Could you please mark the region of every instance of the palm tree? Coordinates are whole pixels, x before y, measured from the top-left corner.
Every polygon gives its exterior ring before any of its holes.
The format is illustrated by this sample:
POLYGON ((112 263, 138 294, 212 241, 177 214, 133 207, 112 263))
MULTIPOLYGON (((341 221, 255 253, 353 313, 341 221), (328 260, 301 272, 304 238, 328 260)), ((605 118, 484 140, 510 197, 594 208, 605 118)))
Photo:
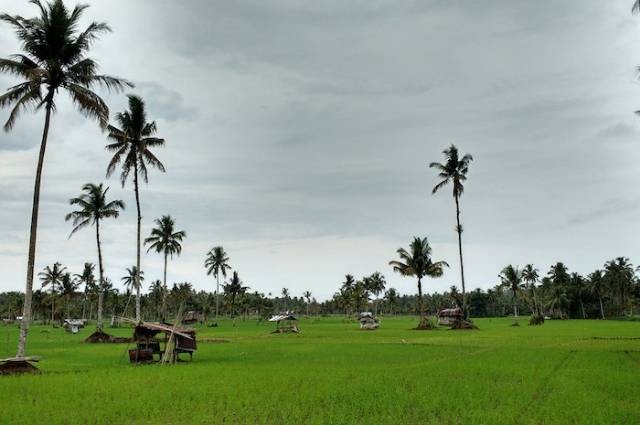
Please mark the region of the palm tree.
POLYGON ((521 289, 522 285, 522 272, 518 268, 511 265, 507 265, 501 272, 499 276, 501 280, 501 286, 505 287, 512 291, 513 296, 513 300, 514 318, 518 318, 517 299, 517 292, 521 289))
POLYGON ((469 165, 473 158, 470 154, 466 154, 460 159, 458 150, 453 144, 443 151, 446 161, 444 164, 433 162, 428 167, 435 168, 440 172, 438 176, 442 179, 432 190, 433 195, 449 183, 453 183, 453 194, 456 206, 456 219, 457 223, 456 230, 458 234, 458 240, 460 264, 463 304, 463 313, 466 320, 469 314, 468 309, 464 272, 462 246, 462 236, 463 229, 460 223, 460 216, 459 199, 464 191, 464 187, 463 183, 466 181, 469 165))
POLYGON ((159 280, 154 280, 156 281, 152 282, 149 288, 149 297, 155 305, 156 309, 156 317, 160 317, 165 314, 165 309, 166 292, 166 284, 163 285, 163 282, 159 280))
MULTIPOLYGON (((148 252, 153 249, 159 253, 163 253, 164 257, 164 269, 163 280, 164 288, 167 288, 167 260, 169 255, 172 259, 174 254, 180 255, 182 249, 181 242, 186 236, 186 231, 174 231, 175 222, 171 216, 165 215, 160 218, 155 220, 157 227, 152 230, 150 236, 144 240, 145 245, 149 244, 148 252)), ((166 299, 163 299, 162 306, 162 320, 164 321, 166 317, 166 299)))
POLYGON ((31 18, 1 14, 0 19, 13 27, 24 51, 6 59, 0 59, 0 72, 12 74, 25 80, 9 89, 6 93, 0 96, 0 107, 13 107, 4 128, 5 132, 11 130, 20 114, 26 109, 45 110, 45 119, 38 159, 34 187, 30 231, 24 307, 17 353, 17 357, 24 357, 28 330, 30 322, 41 181, 44 160, 52 112, 56 109, 55 96, 61 90, 65 90, 83 115, 97 120, 102 127, 107 123, 109 112, 107 105, 93 90, 97 85, 118 91, 132 85, 124 80, 99 74, 97 62, 87 56, 91 47, 101 34, 111 30, 105 22, 93 22, 83 31, 77 30, 87 5, 76 5, 73 10, 67 9, 62 0, 55 0, 45 3, 38 0, 30 1, 39 8, 39 16, 31 18))
POLYGON ((207 275, 213 274, 216 279, 216 320, 217 322, 219 311, 219 297, 220 273, 225 280, 227 276, 227 270, 231 270, 231 266, 228 263, 229 259, 222 246, 216 246, 210 250, 207 254, 205 262, 205 267, 207 270, 207 275))
POLYGON ((418 307, 421 320, 418 328, 428 328, 429 324, 425 314, 422 290, 422 278, 426 276, 436 278, 442 276, 444 267, 449 267, 448 263, 444 261, 431 261, 432 250, 426 237, 424 238, 414 237, 413 241, 411 242, 409 252, 403 248, 399 248, 396 253, 400 256, 400 261, 394 260, 389 262, 394 271, 398 272, 404 276, 413 276, 417 278, 418 292, 418 307))
MULTIPOLYGON (((132 293, 140 294, 141 285, 144 280, 144 271, 137 272, 139 271, 135 265, 130 268, 126 268, 127 275, 121 278, 121 280, 128 294, 128 299, 123 312, 123 316, 126 313, 132 293)), ((135 321, 139 322, 140 318, 135 321)))
POLYGON ((65 310, 66 318, 70 318, 70 309, 69 307, 73 298, 75 297, 77 289, 78 289, 80 284, 72 278, 71 274, 67 272, 63 274, 61 279, 60 286, 61 295, 65 302, 65 310))
MULTIPOLYGON (((79 230, 90 225, 94 225, 96 232, 96 241, 98 254, 99 276, 99 286, 104 285, 104 270, 100 234, 100 221, 107 218, 115 218, 119 217, 120 211, 125 209, 125 203, 121 200, 107 201, 107 194, 109 187, 103 189, 103 184, 96 185, 89 182, 82 187, 83 193, 79 197, 73 198, 69 201, 71 205, 77 205, 79 209, 66 215, 65 221, 73 220, 73 229, 69 237, 79 230)), ((103 324, 103 291, 99 291, 98 296, 97 329, 101 331, 103 324)))
POLYGON ((288 302, 290 295, 288 288, 282 288, 281 293, 284 300, 285 306, 285 310, 289 311, 288 310, 288 302))
POLYGON ((579 305, 580 305, 582 317, 584 319, 588 318, 587 317, 584 306, 583 299, 583 295, 586 290, 586 284, 584 278, 579 274, 575 272, 571 274, 571 284, 572 292, 577 296, 579 305))
POLYGON ((51 290, 52 310, 51 317, 51 321, 54 322, 55 304, 55 293, 57 289, 61 284, 63 275, 66 271, 66 267, 62 267, 62 265, 57 261, 53 266, 53 268, 46 266, 44 270, 39 273, 42 288, 49 286, 51 290))
POLYGON ((604 310, 602 297, 606 290, 606 282, 602 270, 596 270, 588 276, 589 286, 589 290, 591 294, 597 297, 599 304, 600 314, 602 319, 605 319, 605 315, 604 310))
POLYGON ((536 288, 536 284, 539 278, 539 271, 531 264, 527 264, 522 271, 522 280, 527 283, 530 288, 532 292, 533 304, 534 315, 538 316, 542 314, 538 305, 537 299, 536 288))
POLYGON ((227 295, 229 304, 231 308, 231 313, 233 318, 235 315, 235 310, 238 302, 250 287, 243 286, 243 283, 239 277, 237 271, 234 271, 231 279, 228 284, 224 285, 224 291, 227 295))
POLYGON ((369 292, 376 296, 376 300, 373 301, 374 305, 374 314, 377 315, 378 301, 378 296, 384 292, 386 283, 385 277, 379 272, 375 272, 370 276, 363 279, 366 287, 369 292))
MULTIPOLYGON (((129 110, 115 115, 115 119, 120 128, 108 124, 108 138, 114 142, 107 145, 106 149, 114 154, 107 168, 107 177, 114 173, 118 165, 122 162, 120 178, 123 188, 132 170, 137 211, 137 237, 136 270, 140 270, 141 229, 141 214, 139 190, 139 175, 148 184, 148 174, 147 165, 165 172, 164 166, 155 155, 149 149, 165 145, 165 140, 153 136, 157 133, 156 123, 147 121, 145 105, 141 97, 129 95, 129 110)), ((141 309, 140 285, 138 281, 136 296, 136 320, 141 321, 141 309)), ((135 279, 140 280, 138 274, 135 279)))
POLYGON ((306 308, 307 312, 306 315, 309 316, 309 311, 311 302, 311 298, 312 296, 311 292, 307 290, 303 294, 304 299, 305 297, 306 303, 306 308))
POLYGON ((397 290, 394 288, 389 288, 385 293, 384 298, 389 306, 389 314, 392 315, 393 313, 393 307, 397 304, 399 296, 397 290))
POLYGON ((95 286, 95 278, 94 274, 95 266, 94 264, 89 262, 85 262, 82 274, 75 274, 74 276, 80 284, 84 285, 83 297, 82 308, 82 319, 85 319, 86 305, 87 299, 89 294, 95 286))
POLYGON ((338 299, 340 303, 341 303, 345 310, 345 315, 350 316, 353 305, 353 295, 355 288, 356 283, 354 278, 352 274, 347 274, 338 294, 338 299))

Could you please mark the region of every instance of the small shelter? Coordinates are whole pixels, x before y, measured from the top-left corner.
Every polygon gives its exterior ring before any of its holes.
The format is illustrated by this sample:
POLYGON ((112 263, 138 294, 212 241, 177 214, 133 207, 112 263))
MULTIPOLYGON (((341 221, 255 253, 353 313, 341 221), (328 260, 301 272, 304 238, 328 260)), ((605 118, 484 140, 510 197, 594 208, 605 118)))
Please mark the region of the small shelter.
POLYGON ((30 357, 16 357, 12 358, 0 359, 0 375, 24 374, 29 373, 39 373, 38 369, 31 363, 35 362, 39 362, 40 358, 36 356, 30 357))
POLYGON ((189 353, 191 361, 194 353, 197 349, 195 330, 190 328, 185 328, 163 323, 141 322, 135 326, 132 340, 136 345, 136 349, 129 349, 129 358, 132 363, 149 363, 154 361, 154 355, 158 355, 158 361, 174 363, 180 361, 179 354, 184 353, 189 353), (163 348, 161 351, 161 342, 157 337, 158 334, 164 334, 163 348))
POLYGON ((79 330, 85 327, 86 323, 87 322, 83 319, 64 319, 63 324, 63 326, 66 331, 70 333, 76 334, 80 331, 79 330))
POLYGON ((299 329, 296 324, 297 318, 292 314, 286 311, 286 313, 275 315, 270 318, 269 322, 276 322, 276 328, 272 333, 286 333, 290 332, 295 333, 299 333, 299 329))
POLYGON ((437 314, 438 321, 438 325, 451 326, 463 320, 463 316, 461 308, 453 308, 451 309, 444 309, 440 310, 437 314))
POLYGON ((183 320, 182 318, 182 323, 185 324, 189 325, 190 324, 194 324, 200 321, 200 317, 198 313, 195 311, 187 311, 184 315, 183 320))
POLYGON ((358 319, 360 323, 360 329, 365 330, 374 330, 379 328, 379 319, 370 312, 361 312, 358 319))

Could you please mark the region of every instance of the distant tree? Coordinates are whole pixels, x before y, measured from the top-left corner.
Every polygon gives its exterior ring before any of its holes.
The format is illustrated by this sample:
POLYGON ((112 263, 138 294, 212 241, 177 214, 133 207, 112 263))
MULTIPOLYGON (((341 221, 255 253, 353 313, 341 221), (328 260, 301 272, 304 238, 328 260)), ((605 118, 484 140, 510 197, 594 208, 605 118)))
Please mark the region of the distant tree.
POLYGON ((585 319, 587 318, 586 312, 584 307, 583 296, 586 291, 586 283, 583 277, 577 273, 573 272, 570 277, 570 282, 571 288, 579 304, 582 318, 585 319))
POLYGON ((457 223, 456 230, 458 234, 458 242, 460 262, 463 304, 464 319, 468 319, 468 313, 464 272, 462 248, 462 235, 463 229, 460 223, 460 214, 459 199, 464 191, 464 183, 467 179, 467 174, 469 169, 469 165, 473 158, 470 154, 465 154, 460 158, 458 150, 453 144, 443 151, 446 161, 444 164, 433 162, 428 167, 435 168, 439 173, 438 177, 442 179, 432 190, 432 194, 436 193, 441 189, 452 182, 453 190, 453 196, 455 200, 456 208, 456 219, 457 223))
POLYGON ((303 293, 303 297, 305 298, 306 302, 306 315, 309 316, 309 311, 311 303, 311 299, 312 295, 310 291, 309 292, 308 290, 303 293))
MULTIPOLYGON (((109 218, 118 218, 121 211, 125 209, 125 203, 121 200, 107 201, 107 193, 110 187, 104 188, 102 184, 97 185, 89 183, 83 186, 83 192, 79 197, 73 198, 69 201, 70 205, 77 206, 79 209, 66 215, 65 221, 73 220, 73 228, 70 237, 79 230, 88 226, 94 225, 96 230, 96 241, 98 254, 99 276, 99 286, 102 286, 104 282, 104 271, 102 251, 100 235, 100 221, 109 218)), ((98 297, 97 327, 100 331, 103 326, 103 292, 99 290, 98 297)))
POLYGON ((517 301, 517 295, 518 291, 522 288, 522 272, 518 268, 511 265, 509 265, 504 268, 499 276, 501 280, 501 285, 506 288, 512 291, 513 297, 513 305, 514 317, 517 318, 518 316, 517 301))
POLYGON ((363 278, 364 283, 367 290, 377 298, 374 301, 374 314, 377 315, 377 303, 379 295, 384 292, 386 283, 385 277, 380 272, 376 272, 371 275, 367 277, 363 278))
POLYGON ((232 317, 235 317, 237 305, 240 303, 241 299, 246 292, 249 288, 243 284, 242 280, 239 277, 237 271, 234 271, 232 276, 228 284, 224 285, 224 291, 227 297, 227 300, 229 304, 232 317))
POLYGON ((289 302, 290 294, 288 288, 282 288, 281 293, 282 296, 285 304, 285 310, 288 310, 289 308, 289 302))
POLYGON ((527 285, 527 286, 531 291, 533 302, 533 309, 534 315, 542 315, 541 309, 538 304, 536 290, 536 284, 539 278, 539 271, 531 264, 527 264, 522 271, 522 279, 527 285))
POLYGON ((632 299, 630 295, 633 285, 636 281, 635 270, 628 257, 618 257, 605 263, 604 270, 604 277, 607 285, 612 293, 613 296, 617 298, 618 309, 620 314, 625 314, 625 307, 631 307, 630 302, 632 299))
POLYGON ((144 271, 137 272, 139 271, 135 265, 130 268, 126 269, 127 273, 121 280, 127 292, 128 298, 123 314, 126 314, 127 308, 132 294, 140 292, 141 286, 144 279, 144 271))
POLYGON ((596 270, 588 276, 588 289, 591 294, 597 298, 599 304, 599 308, 601 319, 605 320, 605 316, 603 302, 603 296, 606 292, 606 282, 602 270, 596 270))
MULTIPOLYGON (((145 239, 144 243, 149 246, 147 252, 154 250, 158 253, 162 253, 164 257, 163 280, 163 284, 165 289, 162 293, 166 293, 167 283, 167 262, 168 256, 180 255, 182 248, 181 243, 186 236, 186 231, 176 231, 174 227, 175 223, 174 219, 169 215, 165 215, 155 221, 156 227, 152 229, 150 236, 145 239)), ((166 320, 166 299, 162 300, 162 320, 166 320)))
POLYGON ((77 279, 78 283, 84 285, 83 297, 82 308, 82 319, 85 319, 86 305, 89 295, 94 289, 96 285, 94 273, 95 267, 94 263, 86 262, 84 264, 83 272, 79 274, 75 274, 74 277, 77 279))
POLYGON ((205 267, 207 270, 207 275, 211 275, 213 274, 216 279, 216 320, 217 322, 219 311, 219 298, 220 292, 219 288, 220 284, 220 276, 221 274, 225 280, 227 276, 227 270, 231 269, 229 262, 229 258, 224 250, 222 246, 216 246, 210 250, 207 254, 205 262, 205 267))
POLYGON ((88 6, 78 5, 70 11, 61 0, 42 1, 31 0, 39 10, 39 16, 31 18, 0 13, 0 20, 12 26, 22 46, 23 53, 6 59, 0 59, 0 73, 11 74, 21 78, 22 82, 8 89, 6 93, 0 96, 0 107, 13 107, 4 128, 10 132, 21 112, 28 109, 45 110, 45 120, 35 177, 30 230, 24 305, 17 353, 17 357, 24 357, 28 330, 30 322, 39 208, 41 179, 52 113, 57 109, 55 99, 59 91, 65 91, 82 114, 89 118, 95 119, 103 126, 108 118, 109 111, 105 102, 92 90, 97 86, 120 91, 131 84, 121 79, 98 74, 98 64, 87 55, 94 42, 104 33, 111 30, 105 22, 91 22, 83 32, 79 30, 82 15, 88 6))
POLYGON ((159 318, 166 317, 166 303, 167 289, 166 284, 159 280, 155 280, 150 284, 149 291, 149 296, 150 300, 155 307, 155 315, 159 318))
MULTIPOLYGON (((165 139, 154 137, 157 131, 156 121, 148 122, 144 102, 139 96, 129 95, 129 110, 116 114, 115 120, 119 127, 108 125, 108 137, 113 143, 107 144, 106 148, 109 152, 113 152, 113 156, 107 168, 107 177, 114 173, 118 165, 122 164, 120 178, 123 188, 132 170, 137 212, 137 232, 136 271, 141 271, 140 265, 141 235, 141 212, 139 188, 139 176, 141 176, 144 182, 148 184, 148 165, 165 173, 165 167, 150 149, 164 146, 165 139)), ((140 275, 137 275, 136 310, 136 321, 141 321, 140 275)))
POLYGON ((420 316, 419 328, 426 328, 430 326, 426 316, 422 291, 422 279, 426 276, 436 278, 442 276, 444 267, 450 267, 445 261, 433 261, 431 257, 432 250, 426 238, 413 237, 415 239, 411 242, 409 252, 401 247, 396 251, 401 260, 393 260, 388 263, 394 270, 404 276, 413 276, 417 278, 418 294, 418 308, 420 316))
POLYGON ((60 286, 61 294, 65 304, 65 314, 67 318, 71 318, 70 315, 70 306, 73 299, 76 295, 79 287, 79 283, 72 278, 71 274, 67 272, 62 275, 60 286))
POLYGON ((394 307, 397 306, 399 296, 397 290, 394 288, 390 288, 385 292, 384 299, 389 307, 389 314, 392 315, 394 310, 394 307))
POLYGON ((337 301, 340 306, 344 309, 347 316, 351 315, 354 305, 353 301, 355 297, 353 295, 356 283, 354 277, 350 273, 345 276, 345 281, 343 282, 337 295, 337 301))
POLYGON ((66 267, 62 267, 62 265, 57 261, 52 268, 48 266, 41 272, 39 274, 40 279, 42 287, 43 288, 49 287, 51 291, 50 296, 52 309, 51 312, 51 318, 52 324, 55 319, 55 297, 57 289, 59 288, 62 282, 62 277, 66 271, 66 267))

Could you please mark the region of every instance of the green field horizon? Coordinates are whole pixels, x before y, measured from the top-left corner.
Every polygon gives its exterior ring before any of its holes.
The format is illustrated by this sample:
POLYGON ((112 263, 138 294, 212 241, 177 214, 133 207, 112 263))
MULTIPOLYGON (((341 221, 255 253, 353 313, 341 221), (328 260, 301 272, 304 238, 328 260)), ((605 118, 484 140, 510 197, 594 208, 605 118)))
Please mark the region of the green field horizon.
MULTIPOLYGON (((444 328, 433 331, 410 330, 418 320, 412 317, 385 317, 378 331, 359 331, 357 322, 336 316, 300 320, 301 334, 271 334, 272 324, 252 320, 222 321, 219 328, 198 327, 199 348, 192 361, 169 366, 152 365, 130 366, 124 344, 87 344, 82 342, 92 331, 91 326, 72 336, 59 328, 32 326, 28 354, 42 356, 41 375, 0 377, 1 411, 1 423, 130 424, 162 423, 233 424, 416 424, 420 423, 539 424, 640 423, 640 322, 580 320, 548 321, 542 326, 526 326, 527 318, 520 318, 520 327, 512 327, 510 318, 477 319, 478 331, 454 331, 444 328)), ((0 331, 0 357, 13 356, 18 330, 16 326, 1 326, 0 331)), ((130 336, 131 328, 107 329, 114 336, 130 336)))

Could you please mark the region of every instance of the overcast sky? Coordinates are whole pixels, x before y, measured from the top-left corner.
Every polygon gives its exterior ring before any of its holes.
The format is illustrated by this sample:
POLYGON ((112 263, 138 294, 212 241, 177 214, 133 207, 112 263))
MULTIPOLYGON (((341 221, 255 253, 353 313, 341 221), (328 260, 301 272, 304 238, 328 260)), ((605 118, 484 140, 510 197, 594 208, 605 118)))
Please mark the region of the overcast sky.
MULTIPOLYGON (((157 151, 168 173, 151 172, 148 186, 141 187, 143 235, 148 235, 154 218, 170 213, 187 233, 182 255, 169 264, 169 282, 190 281, 197 290, 216 287, 203 268, 204 255, 214 245, 223 245, 244 282, 253 290, 276 294, 285 286, 296 296, 308 289, 319 299, 330 298, 348 272, 358 277, 380 270, 401 293, 415 293, 415 281, 395 275, 387 264, 415 235, 428 237, 437 260, 447 260, 452 266, 442 278, 426 282, 428 292, 459 284, 454 202, 448 190, 433 197, 430 192, 437 179, 427 163, 442 160, 441 151, 452 142, 475 158, 461 203, 467 286, 487 288, 497 284, 497 275, 504 265, 533 263, 545 273, 552 262, 564 261, 572 271, 587 273, 620 254, 640 263, 638 236, 640 232, 640 120, 632 112, 640 108, 640 86, 634 71, 640 60, 640 18, 630 15, 631 0, 525 1, 261 1, 92 0, 85 18, 107 21, 115 31, 99 40, 92 53, 106 73, 128 78, 138 86, 130 92, 142 95, 168 146, 157 151)), ((106 273, 118 286, 126 268, 135 263, 135 206, 132 184, 122 188, 116 176, 105 181, 105 137, 95 123, 84 120, 62 94, 52 123, 43 179, 36 270, 58 261, 79 273, 85 261, 97 262, 94 232, 87 230, 68 238, 72 226, 64 221, 69 198, 78 195, 84 182, 107 182, 111 195, 127 202, 125 214, 102 225, 106 273)), ((24 290, 32 189, 44 113, 23 115, 11 134, 0 133, 0 290, 24 290)), ((162 256, 150 252, 141 259, 147 282, 162 276, 162 256)), ((4 23, 0 27, 0 57, 19 52, 19 43, 4 23)), ((2 0, 1 11, 32 17, 37 10, 25 0, 2 0)), ((113 113, 125 109, 125 95, 105 95, 113 113)), ((0 75, 2 90, 17 82, 12 76, 0 75)), ((1 110, 0 120, 5 121, 9 111, 1 110)))

